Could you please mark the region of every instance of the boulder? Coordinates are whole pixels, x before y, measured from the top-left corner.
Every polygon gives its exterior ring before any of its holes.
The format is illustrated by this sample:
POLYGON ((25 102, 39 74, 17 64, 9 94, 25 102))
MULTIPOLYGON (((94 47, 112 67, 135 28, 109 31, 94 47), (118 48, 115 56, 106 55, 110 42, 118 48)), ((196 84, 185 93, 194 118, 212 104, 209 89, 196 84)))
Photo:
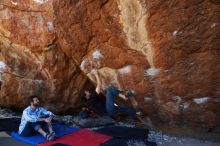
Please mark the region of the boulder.
POLYGON ((154 125, 174 126, 194 128, 209 130, 219 126, 220 120, 219 116, 220 96, 220 79, 219 26, 219 3, 214 0, 196 0, 192 1, 188 0, 165 1, 157 0, 67 0, 63 1, 57 0, 1 0, 0 5, 0 46, 1 52, 0 59, 2 63, 1 71, 2 83, 0 102, 0 106, 22 109, 27 105, 26 97, 35 94, 39 96, 46 107, 57 113, 75 112, 83 104, 83 99, 80 94, 85 86, 96 86, 96 81, 91 71, 96 68, 100 75, 103 90, 109 85, 113 85, 123 90, 134 90, 137 95, 131 99, 127 105, 142 111, 146 117, 150 118, 154 125))

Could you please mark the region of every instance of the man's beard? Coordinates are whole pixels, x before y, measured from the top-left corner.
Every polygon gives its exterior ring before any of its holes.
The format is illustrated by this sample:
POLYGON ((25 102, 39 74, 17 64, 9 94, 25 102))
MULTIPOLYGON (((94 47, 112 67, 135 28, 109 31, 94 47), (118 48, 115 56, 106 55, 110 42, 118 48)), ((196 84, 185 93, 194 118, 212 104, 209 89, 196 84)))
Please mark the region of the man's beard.
POLYGON ((38 103, 32 104, 36 107, 39 107, 41 105, 38 103))

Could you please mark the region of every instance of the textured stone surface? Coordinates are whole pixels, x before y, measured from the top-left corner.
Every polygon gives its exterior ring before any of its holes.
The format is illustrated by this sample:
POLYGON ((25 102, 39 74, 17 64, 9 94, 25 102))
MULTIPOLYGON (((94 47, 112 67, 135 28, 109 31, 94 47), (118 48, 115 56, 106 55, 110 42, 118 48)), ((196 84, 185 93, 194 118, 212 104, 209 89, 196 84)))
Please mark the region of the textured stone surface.
POLYGON ((31 0, 17 1, 1 0, 0 23, 0 36, 1 54, 2 58, 6 64, 5 70, 10 73, 3 74, 3 86, 1 92, 1 105, 18 108, 23 108, 26 103, 25 98, 33 94, 39 95, 47 106, 56 112, 68 110, 77 106, 77 102, 75 97, 79 97, 79 92, 85 84, 87 80, 85 75, 83 75, 79 68, 63 51, 57 40, 56 32, 54 26, 54 16, 53 1, 33 1, 31 0))
POLYGON ((96 81, 91 73, 92 68, 98 69, 102 82, 102 89, 111 84, 123 89, 134 90, 138 95, 130 100, 130 105, 143 111, 148 120, 150 119, 154 125, 159 125, 196 128, 211 131, 220 125, 220 107, 220 75, 219 26, 219 2, 215 0, 178 0, 174 1, 148 0, 27 0, 20 1, 16 0, 1 0, 0 5, 0 39, 1 59, 7 66, 0 69, 7 72, 2 75, 3 83, 0 104, 8 107, 21 108, 25 107, 25 97, 34 94, 41 96, 46 106, 56 112, 74 111, 81 102, 80 93, 85 86, 95 85, 96 81))

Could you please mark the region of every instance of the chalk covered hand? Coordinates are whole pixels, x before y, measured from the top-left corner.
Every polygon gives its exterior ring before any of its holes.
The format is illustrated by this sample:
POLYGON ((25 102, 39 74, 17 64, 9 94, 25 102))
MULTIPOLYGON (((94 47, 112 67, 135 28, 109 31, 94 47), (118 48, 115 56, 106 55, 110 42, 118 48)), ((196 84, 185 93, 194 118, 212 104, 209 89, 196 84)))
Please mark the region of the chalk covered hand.
POLYGON ((98 75, 98 73, 97 69, 92 69, 91 73, 95 75, 98 75))

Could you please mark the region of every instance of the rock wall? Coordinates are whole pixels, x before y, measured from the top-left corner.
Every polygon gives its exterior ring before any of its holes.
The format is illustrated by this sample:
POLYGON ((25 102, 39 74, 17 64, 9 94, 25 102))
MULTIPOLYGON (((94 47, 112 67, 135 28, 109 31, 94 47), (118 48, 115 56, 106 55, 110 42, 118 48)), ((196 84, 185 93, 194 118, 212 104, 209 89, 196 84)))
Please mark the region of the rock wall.
POLYGON ((76 111, 82 101, 80 94, 85 86, 95 85, 96 81, 91 72, 92 68, 98 69, 102 82, 103 91, 110 84, 125 90, 129 89, 135 91, 138 95, 129 100, 129 105, 144 112, 146 121, 150 121, 155 125, 160 125, 195 128, 207 130, 211 130, 219 126, 220 122, 219 108, 220 104, 220 72, 219 29, 219 2, 214 0, 179 0, 173 1, 147 0, 34 0, 1 0, 0 5, 0 39, 1 59, 4 65, 1 67, 3 82, 1 93, 0 105, 15 108, 22 108, 26 105, 25 98, 30 95, 35 94, 40 96, 47 107, 56 112, 76 111))
POLYGON ((2 0, 0 6, 0 38, 1 58, 5 64, 4 68, 1 69, 6 73, 2 74, 3 84, 1 91, 1 98, 0 103, 4 106, 18 108, 24 108, 27 103, 25 99, 29 96, 35 94, 42 98, 42 101, 55 112, 65 111, 77 107, 78 101, 76 97, 79 97, 79 93, 83 86, 86 84, 87 80, 86 76, 81 72, 79 68, 72 59, 67 56, 60 46, 54 25, 54 18, 55 20, 53 5, 53 1, 26 0, 22 1, 16 1, 2 0))

